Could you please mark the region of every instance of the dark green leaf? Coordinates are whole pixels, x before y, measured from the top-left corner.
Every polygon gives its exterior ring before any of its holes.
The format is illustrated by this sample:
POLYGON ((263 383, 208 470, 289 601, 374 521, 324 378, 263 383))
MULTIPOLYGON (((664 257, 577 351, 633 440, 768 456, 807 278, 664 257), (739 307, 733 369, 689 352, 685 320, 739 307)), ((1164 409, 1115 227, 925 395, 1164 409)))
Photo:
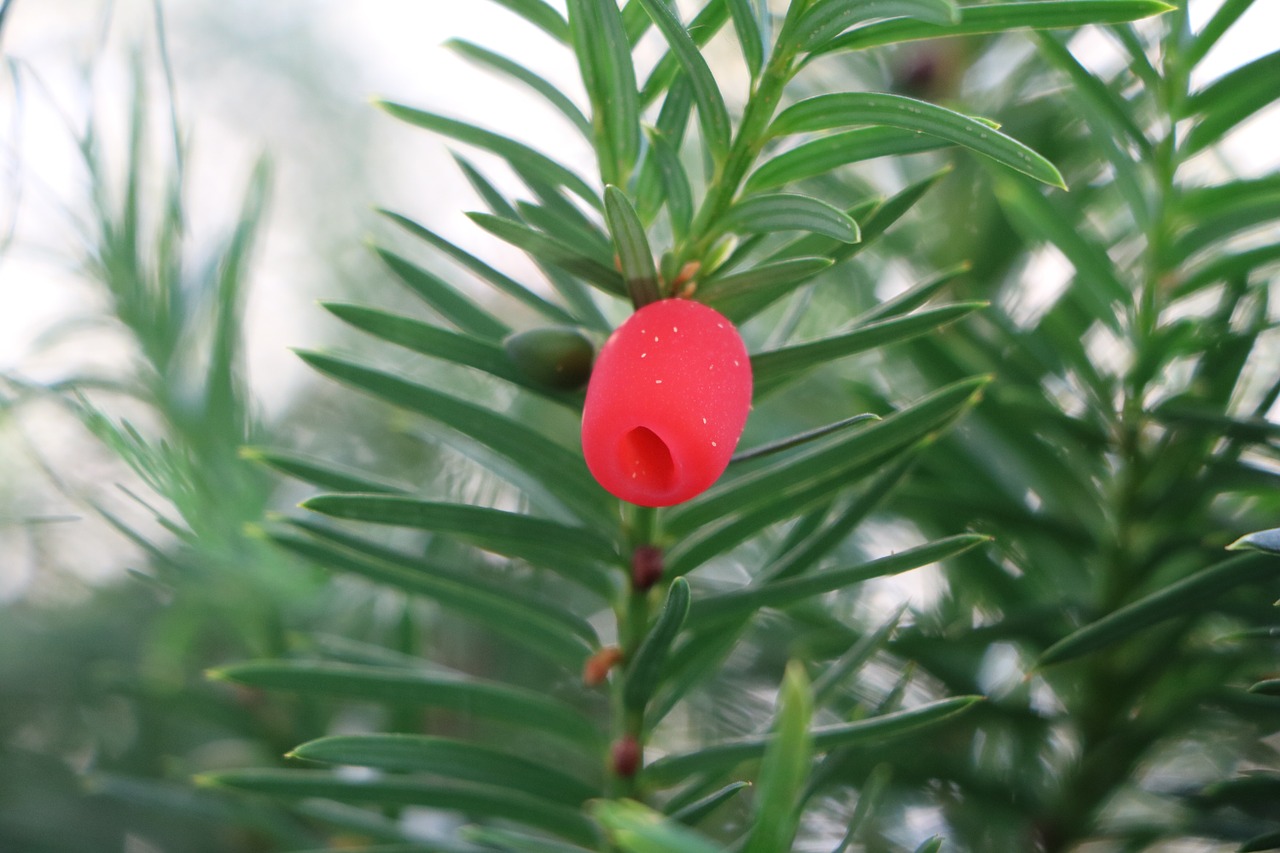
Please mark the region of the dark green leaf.
MULTIPOLYGON (((292 846, 311 842, 314 836, 295 823, 264 810, 240 797, 230 798, 222 793, 192 786, 188 780, 173 780, 118 774, 90 768, 80 779, 82 795, 110 809, 122 807, 166 815, 168 819, 188 825, 233 826, 245 831, 260 832, 274 843, 292 846)), ((37 773, 34 779, 26 780, 29 785, 46 784, 43 773, 37 773)), ((36 764, 19 758, 12 770, 20 766, 36 768, 36 764)))
POLYGON ((650 145, 649 151, 656 170, 669 215, 673 236, 677 241, 682 240, 687 233, 693 216, 693 203, 690 182, 677 151, 669 139, 659 130, 651 129, 648 134, 650 145))
POLYGON ((1250 8, 1255 0, 1225 0, 1198 34, 1196 34, 1191 44, 1184 52, 1180 58, 1186 68, 1191 68, 1199 64, 1208 52, 1228 29, 1250 8))
POLYGON ((567 805, 577 805, 601 793, 596 788, 560 770, 484 746, 432 736, 401 734, 332 735, 308 742, 292 750, 287 757, 336 765, 360 766, 401 773, 429 773, 456 779, 518 790, 540 798, 552 799, 567 805))
MULTIPOLYGON (((305 800, 293 807, 294 811, 331 825, 335 824, 363 837, 372 836, 369 817, 377 817, 363 808, 340 803, 334 799, 305 800), (357 813, 363 818, 357 827, 353 821, 340 822, 333 820, 329 815, 338 807, 348 810, 346 814, 357 813), (319 807, 324 807, 323 813, 319 807)), ((363 847, 343 848, 343 853, 489 853, 489 848, 448 840, 437 839, 409 844, 368 844, 363 847)), ((333 847, 305 849, 293 853, 332 853, 333 847)), ((389 817, 382 820, 394 823, 389 817)), ((395 838, 404 838, 402 833, 395 838)))
POLYGON ((740 631, 721 630, 692 638, 674 652, 664 689, 650 706, 645 722, 650 729, 666 718, 685 696, 695 689, 707 683, 737 644, 740 631))
POLYGON ((735 32, 752 81, 759 77, 764 64, 765 42, 753 0, 727 0, 728 8, 733 21, 735 32))
POLYGON ((856 325, 860 326, 886 318, 906 315, 928 302, 932 297, 958 277, 970 271, 971 265, 965 262, 943 271, 934 278, 908 289, 897 295, 881 302, 861 315, 854 321, 856 325))
POLYGON ((487 339, 500 339, 511 331, 509 327, 472 303, 455 288, 434 275, 389 251, 378 247, 373 247, 376 253, 398 278, 444 318, 465 332, 487 339))
POLYGON ((747 180, 743 192, 752 193, 819 176, 845 165, 884 156, 897 156, 939 149, 951 144, 939 138, 893 127, 867 127, 823 136, 786 151, 763 163, 747 180))
POLYGON ((473 43, 459 39, 449 39, 444 45, 470 60, 514 79, 540 95, 559 111, 589 139, 592 132, 591 123, 576 105, 556 87, 543 78, 518 63, 473 43))
POLYGON ((583 255, 561 240, 520 223, 484 213, 469 213, 468 217, 490 233, 521 249, 540 261, 552 264, 580 277, 604 291, 616 296, 623 296, 626 292, 622 277, 617 271, 589 257, 583 255))
POLYGON ((907 605, 903 605, 900 609, 874 631, 863 635, 844 655, 827 667, 815 681, 813 686, 815 703, 819 708, 826 704, 847 677, 858 670, 878 652, 882 650, 889 637, 896 628, 905 612, 907 605))
POLYGON ((932 445, 933 438, 927 435, 904 451, 896 451, 894 460, 878 471, 863 490, 830 518, 826 518, 827 508, 823 506, 812 527, 805 531, 798 524, 792 531, 798 534, 794 540, 789 537, 778 550, 763 578, 770 581, 783 579, 805 573, 846 539, 856 526, 880 505, 887 495, 894 490, 912 468, 923 450, 932 445))
POLYGON ((519 218, 519 213, 508 199, 468 160, 455 151, 450 151, 451 155, 469 183, 493 213, 515 219, 519 218))
POLYGON ((592 105, 596 149, 605 183, 625 185, 635 165, 640 147, 640 109, 630 43, 616 0, 568 0, 569 20, 573 44, 584 84, 592 105))
MULTIPOLYGON (((1165 261, 1175 267, 1204 252, 1209 261, 1215 258, 1227 247, 1220 245, 1238 234, 1254 232, 1273 227, 1277 220, 1277 207, 1280 203, 1280 179, 1268 178, 1255 181, 1239 181, 1232 185, 1212 188, 1216 197, 1217 190, 1236 191, 1233 196, 1220 199, 1223 203, 1211 212, 1190 220, 1191 226, 1167 247, 1165 261)), ((1200 193, 1188 193, 1193 199, 1200 193)))
POLYGON ((1176 292, 1178 296, 1188 295, 1208 285, 1260 272, 1264 274, 1268 268, 1280 262, 1280 243, 1233 253, 1215 254, 1202 265, 1187 271, 1186 277, 1179 285, 1176 292))
POLYGON ((1273 580, 1280 575, 1280 564, 1270 554, 1247 554, 1226 560, 1204 569, 1143 598, 1128 604, 1077 630, 1048 648, 1039 658, 1037 665, 1043 667, 1067 661, 1121 641, 1141 630, 1169 619, 1200 614, 1212 605, 1216 598, 1241 585, 1273 580))
POLYGON ((555 323, 572 324, 577 322, 575 318, 561 307, 545 300, 520 283, 500 272, 480 259, 415 222, 399 214, 383 210, 382 214, 411 234, 425 241, 501 291, 513 297, 555 323))
POLYGON ((622 191, 611 185, 605 188, 605 218, 613 238, 626 288, 634 305, 637 309, 661 298, 657 271, 644 227, 630 202, 622 191))
MULTIPOLYGON (((517 202, 518 210, 501 206, 491 206, 491 210, 505 218, 515 220, 523 219, 545 232, 559 236, 583 254, 608 265, 612 264, 613 252, 608 238, 603 231, 555 188, 538 180, 533 176, 521 171, 520 176, 542 203, 538 206, 527 202, 517 202)), ((611 330, 611 326, 583 284, 557 267, 534 260, 547 278, 585 325, 604 332, 611 330)))
POLYGON ((431 531, 461 538, 480 548, 559 572, 567 578, 605 597, 609 597, 614 589, 608 567, 620 565, 620 559, 611 543, 592 531, 518 513, 467 505, 438 503, 403 497, 375 495, 322 495, 311 498, 302 504, 303 508, 338 518, 431 531))
POLYGON ((689 826, 695 826, 711 814, 722 805, 735 797, 739 792, 751 786, 746 782, 738 781, 730 784, 700 799, 673 812, 668 816, 673 820, 689 826))
POLYGON ((757 354, 752 357, 752 371, 755 383, 755 393, 758 398, 765 395, 796 374, 828 362, 870 349, 903 341, 928 333, 984 307, 986 303, 960 303, 924 309, 911 314, 880 320, 848 332, 823 339, 757 354))
POLYGON ((769 261, 798 257, 828 257, 839 263, 857 254, 907 213, 936 183, 951 172, 950 166, 909 185, 886 200, 869 199, 849 209, 849 215, 860 223, 863 241, 855 244, 845 244, 820 235, 809 235, 789 243, 767 257, 769 261))
POLYGON ((809 728, 813 713, 813 698, 810 684, 801 664, 794 661, 788 665, 779 697, 779 708, 771 741, 765 750, 759 776, 754 822, 744 853, 772 853, 792 848, 802 809, 802 793, 812 762, 813 740, 809 728))
MULTIPOLYGON (((683 62, 679 57, 676 51, 672 50, 663 56, 656 65, 640 91, 642 105, 652 104, 668 88, 675 89, 674 83, 679 77, 688 81, 688 75, 681 75, 683 62)), ((691 21, 687 29, 688 34, 696 46, 701 47, 710 41, 730 17, 726 0, 709 0, 691 21)))
POLYGON ((1150 231, 1155 213, 1153 209, 1149 172, 1143 167, 1153 159, 1152 145, 1142 129, 1130 115, 1134 110, 1121 92, 1113 92, 1111 84, 1106 83, 1083 66, 1065 46, 1066 39, 1041 32, 1036 36, 1043 56, 1071 79, 1073 85, 1069 93, 1080 110, 1083 128, 1106 128, 1109 132, 1088 134, 1088 139, 1111 167, 1115 187, 1132 213, 1135 223, 1141 230, 1150 231))
POLYGON ((743 271, 714 276, 699 286, 699 297, 735 322, 741 322, 746 314, 766 300, 771 302, 789 293, 832 266, 832 260, 824 257, 799 257, 760 265, 743 271))
POLYGON ((326 633, 313 632, 297 640, 298 648, 291 650, 295 656, 302 654, 315 655, 317 660, 381 667, 396 668, 414 672, 423 671, 431 666, 420 657, 391 649, 384 646, 326 633))
POLYGON ((373 493, 406 493, 408 489, 376 480, 367 476, 363 472, 342 468, 326 461, 289 452, 267 448, 245 447, 240 450, 241 458, 262 463, 286 475, 316 486, 335 491, 373 493))
POLYGON ((357 779, 323 771, 253 769, 206 774, 196 778, 197 784, 233 788, 280 797, 301 799, 322 798, 341 802, 423 806, 511 820, 548 831, 569 839, 588 844, 597 843, 598 832, 594 825, 577 810, 506 789, 454 781, 440 782, 424 779, 389 777, 357 779))
POLYGON ((682 626, 690 608, 690 591, 686 579, 677 577, 670 585, 663 608, 653 626, 643 640, 628 665, 623 695, 623 705, 629 711, 641 713, 660 684, 664 666, 673 643, 682 626))
POLYGON ((861 125, 882 125, 931 135, 979 153, 1009 168, 1051 185, 1065 188, 1064 179, 1053 164, 1020 142, 971 117, 923 101, 896 95, 877 93, 841 93, 811 97, 788 108, 778 116, 770 130, 770 135, 774 136, 861 125))
POLYGON ((472 826, 463 826, 458 832, 460 837, 482 844, 484 852, 489 853, 494 850, 500 850, 506 853, 592 853, 592 851, 579 845, 552 839, 543 834, 523 833, 491 826, 472 826))
POLYGON ((1077 272, 1077 284, 1072 291, 1093 318, 1101 321, 1117 332, 1121 330, 1121 320, 1113 304, 1128 305, 1131 301, 1130 289, 1118 279, 1115 268, 1105 248, 1094 241, 1056 201, 1047 198, 1033 186, 1024 181, 998 174, 994 179, 996 196, 1014 224, 1033 238, 1050 242, 1060 250, 1077 272))
POLYGON ((592 814, 605 828, 613 842, 624 853, 721 853, 720 848, 688 828, 667 818, 643 805, 631 800, 598 800, 593 805, 592 814))
POLYGON ((847 213, 821 200, 803 195, 778 193, 748 196, 735 203, 718 222, 717 229, 723 232, 754 234, 781 231, 802 231, 821 234, 846 243, 857 243, 860 239, 858 225, 847 213))
POLYGON ((514 12, 541 29, 558 41, 568 44, 569 36, 569 28, 563 17, 551 6, 541 0, 493 0, 491 1, 514 12))
MULTIPOLYGON (((693 107, 693 92, 687 76, 680 73, 663 100, 653 135, 661 137, 666 143, 672 156, 679 162, 679 155, 693 107)), ((663 203, 660 168, 662 164, 656 160, 651 147, 643 161, 635 189, 637 211, 643 222, 652 223, 663 203)))
POLYGON ((1221 808, 1233 808, 1243 813, 1270 817, 1280 796, 1280 772, 1258 769, 1253 769, 1207 786, 1202 793, 1202 802, 1221 808))
POLYGON ((1261 851, 1268 851, 1280 849, 1280 831, 1275 831, 1256 836, 1244 842, 1238 849, 1238 853, 1261 853, 1261 851))
POLYGON ((503 221, 524 221, 545 234, 550 235, 579 255, 606 266, 612 266, 614 253, 609 237, 592 223, 586 221, 572 205, 557 206, 543 205, 521 201, 516 204, 516 217, 499 215, 503 221))
POLYGON ((879 455, 914 444, 923 436, 942 428, 974 403, 990 380, 986 376, 959 382, 938 391, 864 429, 817 442, 812 448, 715 486, 695 500, 672 509, 664 521, 664 529, 678 540, 705 525, 713 525, 729 515, 761 500, 784 499, 789 490, 801 488, 819 479, 838 476, 879 455))
POLYGON ((1005 32, 1009 30, 1074 28, 1091 24, 1112 24, 1133 21, 1170 11, 1175 7, 1155 0, 1032 0, 1029 2, 1012 2, 962 7, 960 19, 957 23, 945 26, 907 18, 903 18, 870 24, 833 39, 821 48, 822 53, 844 50, 859 50, 877 46, 924 39, 1005 32))
POLYGON ((735 453, 730 462, 738 463, 757 459, 800 446, 850 426, 880 419, 878 415, 867 413, 857 415, 773 442, 735 453))
MULTIPOLYGON (((839 748, 874 743, 950 719, 982 700, 981 696, 961 696, 938 701, 912 709, 854 722, 817 727, 812 730, 814 751, 825 752, 839 748)), ((773 737, 766 735, 746 737, 713 745, 694 752, 667 756, 648 766, 643 773, 645 781, 658 787, 666 787, 684 780, 695 773, 725 772, 743 762, 760 759, 773 737)))
POLYGON ((1280 88, 1275 84, 1280 77, 1280 50, 1238 68, 1191 96, 1186 103, 1187 113, 1198 117, 1183 142, 1183 149, 1187 155, 1211 146, 1243 121, 1280 98, 1280 88))
POLYGON ((377 105, 393 116, 412 125, 433 131, 495 154, 543 178, 553 185, 563 186, 597 209, 601 209, 601 201, 593 189, 578 175, 557 162, 521 143, 496 133, 482 129, 470 124, 404 105, 386 101, 378 101, 377 105))
POLYGON ((703 526, 674 545, 669 552, 667 571, 671 574, 683 574, 755 537, 763 530, 774 524, 807 512, 817 506, 831 500, 842 490, 864 478, 889 461, 902 447, 896 447, 860 461, 855 465, 840 464, 838 473, 816 473, 796 486, 777 493, 762 494, 723 519, 703 526))
POLYGON ((423 385, 333 356, 304 352, 299 356, 321 373, 369 393, 401 408, 419 413, 452 429, 468 439, 490 449, 516 469, 527 474, 531 482, 522 485, 541 490, 585 518, 602 520, 613 517, 598 486, 590 476, 581 455, 565 448, 515 420, 423 385))
POLYGON ((835 849, 834 853, 846 853, 857 837, 860 830, 870 815, 874 814, 886 795, 892 775, 892 767, 887 764, 880 764, 873 769, 865 785, 861 788, 853 813, 850 818, 846 832, 839 846, 835 849))
POLYGON ((960 23, 960 12, 951 0, 816 0, 801 17, 794 36, 797 44, 805 51, 819 50, 829 40, 855 25, 878 19, 911 18, 945 27, 960 23))
POLYGON ((602 739, 594 723, 575 710, 540 693, 476 679, 456 673, 428 671, 418 672, 380 667, 306 661, 251 661, 218 668, 209 673, 210 678, 259 688, 372 702, 443 708, 543 731, 594 752, 602 747, 602 739))
MULTIPOLYGON (((1146 156, 1150 156, 1151 147, 1146 135, 1133 117, 1134 108, 1109 88, 1105 83, 1084 67, 1057 37, 1042 33, 1037 42, 1044 56, 1056 67, 1069 77, 1073 85, 1072 95, 1088 110, 1089 126, 1105 127, 1112 138, 1124 140, 1135 146, 1146 156)), ((1113 165, 1118 166, 1126 165, 1113 160, 1113 165)), ((1132 161, 1126 161, 1128 168, 1132 169, 1132 161)))
POLYGON ((783 608, 812 597, 852 586, 870 579, 895 575, 950 558, 989 541, 990 537, 978 534, 962 534, 919 546, 857 566, 822 571, 784 580, 775 581, 701 599, 691 607, 689 617, 690 629, 703 630, 709 625, 747 615, 763 608, 783 608))
MULTIPOLYGON (((371 308, 341 303, 322 303, 323 307, 347 323, 379 338, 419 353, 476 369, 576 408, 577 397, 552 392, 545 386, 532 381, 512 363, 501 346, 447 330, 406 317, 371 308)), ((380 489, 342 489, 346 491, 380 491, 380 489)))
POLYGON ((554 840, 541 835, 531 835, 489 826, 467 826, 459 830, 459 836, 484 845, 484 851, 500 850, 506 853, 592 853, 585 848, 554 840))
MULTIPOLYGON (((868 242, 883 234, 922 199, 934 185, 951 173, 951 167, 947 166, 923 178, 908 185, 875 207, 861 220, 864 241, 868 242)), ((858 250, 854 247, 841 247, 842 260, 858 250)))
POLYGON ((567 667, 580 667, 598 641, 588 623, 564 611, 527 605, 519 599, 481 585, 477 578, 446 570, 398 553, 388 555, 348 549, 345 542, 331 543, 275 531, 271 536, 272 541, 294 554, 337 571, 347 572, 427 598, 567 667))
POLYGON ((731 131, 728 113, 716 81, 693 39, 673 10, 660 0, 640 0, 666 40, 677 60, 691 82, 704 138, 714 158, 721 162, 727 155, 730 143, 731 131))
POLYGON ((406 578, 404 571, 396 574, 382 573, 374 579, 370 568, 390 565, 404 569, 411 575, 424 572, 474 588, 504 597, 509 606, 503 610, 538 613, 539 621, 552 625, 552 631, 579 636, 592 647, 600 645, 594 628, 581 617, 563 608, 558 602, 524 591, 518 601, 501 591, 494 593, 489 578, 471 571, 461 572, 428 562, 424 557, 399 551, 370 541, 330 525, 308 517, 288 519, 290 524, 318 539, 335 544, 341 549, 369 559, 361 561, 360 569, 367 577, 394 585, 413 593, 417 589, 403 584, 412 584, 412 578, 406 578))
POLYGON ((1236 180, 1221 184, 1188 189, 1181 193, 1175 204, 1174 209, 1180 224, 1198 224, 1208 219, 1241 210, 1260 210, 1270 212, 1271 216, 1262 215, 1258 217, 1259 221, 1277 217, 1276 211, 1280 208, 1280 176, 1269 175, 1260 178, 1236 180))
MULTIPOLYGON (((633 49, 648 30, 651 24, 651 20, 639 0, 626 0, 621 13, 625 31, 629 42, 633 49)), ((673 0, 664 0, 669 3, 673 0)))
POLYGON ((1157 421, 1170 425, 1194 428, 1213 435, 1242 442, 1259 444, 1269 440, 1280 439, 1280 425, 1265 418, 1253 417, 1235 417, 1223 414, 1216 408, 1204 408, 1181 405, 1174 402, 1159 406, 1152 414, 1157 421))

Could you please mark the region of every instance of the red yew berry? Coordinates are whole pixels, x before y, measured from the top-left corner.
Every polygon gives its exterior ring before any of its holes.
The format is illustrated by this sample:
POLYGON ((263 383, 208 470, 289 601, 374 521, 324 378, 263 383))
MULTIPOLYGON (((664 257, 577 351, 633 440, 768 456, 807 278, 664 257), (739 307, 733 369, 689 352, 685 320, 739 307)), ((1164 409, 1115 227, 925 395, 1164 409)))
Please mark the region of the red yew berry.
POLYGON ((587 465, 598 482, 614 496, 641 506, 667 506, 686 501, 707 489, 725 470, 746 422, 752 395, 752 377, 748 353, 733 323, 708 306, 685 299, 665 299, 640 308, 614 332, 599 353, 588 386, 582 424, 582 444, 587 465))

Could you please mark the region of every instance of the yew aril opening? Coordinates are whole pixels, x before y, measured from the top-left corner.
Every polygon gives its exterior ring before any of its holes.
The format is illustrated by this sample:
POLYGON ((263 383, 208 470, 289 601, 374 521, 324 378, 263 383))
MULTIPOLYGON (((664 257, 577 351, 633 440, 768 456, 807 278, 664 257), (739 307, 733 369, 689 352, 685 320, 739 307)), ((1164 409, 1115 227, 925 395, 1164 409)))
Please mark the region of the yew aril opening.
POLYGON ((667 506, 690 499, 708 488, 725 470, 744 427, 751 403, 752 383, 749 356, 737 330, 725 317, 706 305, 683 299, 668 299, 643 306, 615 331, 598 354, 587 389, 582 428, 583 451, 590 471, 606 490, 624 500, 644 506, 667 506))
POLYGON ((660 491, 668 490, 674 485, 676 477, 676 467, 666 443, 650 429, 640 426, 624 434, 619 444, 620 464, 624 470, 630 468, 632 479, 637 481, 638 487, 660 491))

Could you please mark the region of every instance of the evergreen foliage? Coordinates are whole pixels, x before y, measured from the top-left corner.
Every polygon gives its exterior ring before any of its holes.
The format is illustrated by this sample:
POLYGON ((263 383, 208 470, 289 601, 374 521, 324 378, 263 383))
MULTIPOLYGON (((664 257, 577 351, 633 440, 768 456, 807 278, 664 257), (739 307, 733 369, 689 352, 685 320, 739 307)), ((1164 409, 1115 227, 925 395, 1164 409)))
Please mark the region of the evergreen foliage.
MULTIPOLYGON (((488 209, 467 214, 475 225, 530 256, 544 280, 522 282, 394 210, 374 251, 421 311, 333 301, 325 309, 389 353, 384 363, 326 350, 298 355, 371 417, 389 408, 419 425, 466 476, 431 479, 407 461, 396 476, 305 455, 256 432, 237 375, 242 278, 267 179, 255 172, 240 223, 200 286, 187 285, 179 191, 155 241, 141 238, 134 185, 118 210, 99 198, 99 248, 88 264, 141 348, 147 395, 172 443, 153 442, 76 396, 75 411, 179 510, 177 554, 151 544, 150 574, 196 605, 209 567, 226 568, 211 618, 249 625, 194 690, 263 749, 257 766, 199 773, 196 789, 162 787, 144 765, 99 777, 105 795, 234 825, 242 849, 555 853, 834 850, 1150 850, 1196 838, 1243 850, 1280 849, 1280 762, 1263 738, 1277 729, 1276 629, 1280 430, 1268 417, 1280 397, 1270 289, 1279 260, 1280 185, 1274 176, 1235 177, 1216 153, 1237 127, 1277 101, 1275 53, 1197 88, 1195 69, 1251 2, 1228 0, 1198 33, 1182 7, 1151 0, 794 0, 773 11, 757 0, 567 0, 567 16, 543 0, 494 0, 574 54, 587 97, 581 105, 515 57, 462 41, 451 48, 548 102, 596 153, 590 174, 502 132, 402 103, 378 102, 386 114, 488 159, 457 162, 488 209), (600 343, 636 308, 670 296, 702 300, 738 324, 751 352, 755 407, 728 473, 693 500, 657 510, 619 502, 591 478, 579 443, 583 346, 600 343), (395 629, 339 636, 319 619, 340 601, 288 616, 304 638, 288 643, 275 614, 322 595, 303 580, 254 606, 248 571, 297 578, 298 566, 319 567, 396 607, 395 629), (175 387, 192 290, 217 302, 197 391, 175 387), (294 510, 263 518, 265 468, 319 490, 294 510), (1069 45, 1079 27, 1105 35, 1126 60, 1114 73, 1087 68, 1069 45), (738 108, 706 45, 731 29, 749 91, 738 108), (885 608, 879 595, 925 571, 937 597, 885 608), (958 84, 980 57, 1008 62, 1013 42, 1029 46, 999 80, 958 84), (496 169, 513 171, 525 187, 515 198, 495 188, 496 169), (1056 289, 1035 278, 1055 261, 1067 280, 1056 289), (639 44, 663 46, 656 64, 637 63, 639 44)), ((2 385, 7 406, 40 392, 15 380, 2 385)))

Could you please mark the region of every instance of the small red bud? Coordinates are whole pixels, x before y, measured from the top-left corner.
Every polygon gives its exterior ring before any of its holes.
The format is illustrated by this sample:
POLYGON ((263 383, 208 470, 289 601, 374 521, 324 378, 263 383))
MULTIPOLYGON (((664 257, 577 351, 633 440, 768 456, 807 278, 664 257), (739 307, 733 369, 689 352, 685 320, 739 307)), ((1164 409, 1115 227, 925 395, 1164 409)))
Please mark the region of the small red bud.
POLYGON ((661 579, 664 569, 663 551, 656 546, 642 545, 635 548, 632 558, 632 580, 633 588, 638 591, 645 591, 649 589, 661 579))
POLYGON ((639 742, 633 735, 625 735, 613 743, 611 751, 612 768, 615 775, 622 778, 633 778, 641 766, 642 752, 639 742))
POLYGON ((614 496, 641 506, 668 506, 688 500, 711 486, 726 469, 745 424, 751 403, 752 379, 750 360, 740 335, 729 320, 707 305, 683 299, 666 299, 643 306, 614 332, 599 353, 588 385, 582 425, 583 450, 587 465, 598 482, 614 496))

